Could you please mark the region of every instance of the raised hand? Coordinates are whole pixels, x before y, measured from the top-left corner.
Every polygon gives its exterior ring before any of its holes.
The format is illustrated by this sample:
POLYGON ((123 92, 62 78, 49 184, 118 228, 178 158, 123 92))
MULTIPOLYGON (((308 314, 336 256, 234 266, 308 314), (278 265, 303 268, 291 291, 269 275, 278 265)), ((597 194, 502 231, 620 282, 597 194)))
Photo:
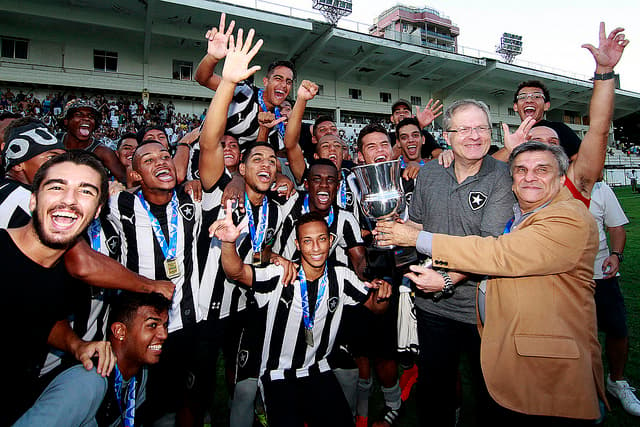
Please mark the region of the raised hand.
POLYGON ((533 117, 527 117, 520 125, 514 133, 510 133, 508 125, 506 123, 502 123, 503 133, 503 142, 504 146, 508 151, 510 153, 518 146, 527 141, 529 132, 533 126, 536 122, 533 117))
POLYGON ((237 226, 233 224, 232 211, 233 202, 229 199, 226 204, 225 218, 214 222, 209 228, 209 233, 210 237, 214 237, 224 242, 232 243, 236 241, 242 230, 248 225, 248 217, 246 217, 237 226))
POLYGON ((623 33, 624 29, 620 27, 615 28, 607 37, 606 35, 604 22, 601 21, 599 31, 599 45, 597 49, 592 44, 583 44, 582 47, 588 49, 595 59, 597 67, 596 72, 600 73, 604 73, 612 71, 619 61, 625 48, 630 43, 623 33))
POLYGON ((310 101, 315 97, 318 92, 318 85, 308 80, 303 80, 299 88, 297 93, 297 97, 302 99, 306 101, 310 101))
POLYGON ((276 120, 275 114, 271 112, 262 112, 262 111, 258 113, 258 122, 260 126, 270 129, 282 122, 288 119, 284 116, 276 120))
POLYGON ((416 117, 422 129, 432 123, 434 119, 443 114, 442 110, 443 106, 440 102, 440 100, 433 101, 431 98, 428 103, 425 107, 423 111, 421 111, 419 106, 416 106, 416 117))
POLYGON ((206 33, 205 38, 207 41, 207 53, 219 61, 227 55, 227 49, 229 38, 231 35, 235 25, 235 21, 232 21, 225 33, 225 22, 226 16, 223 12, 220 19, 219 28, 214 27, 206 33))
POLYGON ((262 39, 258 40, 252 48, 251 47, 255 31, 250 29, 243 44, 243 30, 239 29, 237 35, 237 41, 234 41, 233 35, 229 36, 228 50, 222 74, 222 79, 230 82, 237 83, 248 78, 256 72, 262 68, 256 65, 249 68, 249 63, 256 55, 263 43, 262 39))

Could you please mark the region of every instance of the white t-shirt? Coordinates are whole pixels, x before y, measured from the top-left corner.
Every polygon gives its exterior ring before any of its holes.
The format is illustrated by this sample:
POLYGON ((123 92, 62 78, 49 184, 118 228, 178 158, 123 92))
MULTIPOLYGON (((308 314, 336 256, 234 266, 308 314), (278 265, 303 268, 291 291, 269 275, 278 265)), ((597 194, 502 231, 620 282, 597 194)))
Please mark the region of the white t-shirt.
POLYGON ((595 259, 594 268, 594 279, 602 279, 604 276, 602 270, 602 266, 604 261, 610 254, 607 242, 606 227, 615 227, 624 225, 629 222, 612 189, 605 182, 597 182, 594 186, 591 195, 591 200, 589 210, 595 218, 598 226, 599 234, 599 249, 595 259))

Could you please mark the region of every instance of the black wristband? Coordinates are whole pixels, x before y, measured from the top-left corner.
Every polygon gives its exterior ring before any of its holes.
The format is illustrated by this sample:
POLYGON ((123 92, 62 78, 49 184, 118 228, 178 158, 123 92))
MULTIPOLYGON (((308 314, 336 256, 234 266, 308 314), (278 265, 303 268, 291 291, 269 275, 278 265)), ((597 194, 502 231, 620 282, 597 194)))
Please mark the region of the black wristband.
POLYGON ((613 79, 615 76, 614 70, 610 72, 601 74, 595 73, 594 74, 593 80, 606 80, 613 79))

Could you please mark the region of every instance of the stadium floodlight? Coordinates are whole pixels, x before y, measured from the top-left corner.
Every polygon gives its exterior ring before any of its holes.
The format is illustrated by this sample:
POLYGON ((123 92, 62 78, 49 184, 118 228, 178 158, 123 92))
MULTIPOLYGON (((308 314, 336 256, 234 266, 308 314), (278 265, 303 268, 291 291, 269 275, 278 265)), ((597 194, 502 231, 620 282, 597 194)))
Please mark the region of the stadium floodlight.
POLYGON ((313 9, 320 11, 325 18, 333 25, 336 25, 340 18, 350 15, 352 12, 352 0, 313 0, 313 9))
POLYGON ((504 32, 500 39, 500 44, 496 48, 496 52, 501 55, 504 61, 508 63, 512 63, 517 55, 522 54, 522 36, 504 32))

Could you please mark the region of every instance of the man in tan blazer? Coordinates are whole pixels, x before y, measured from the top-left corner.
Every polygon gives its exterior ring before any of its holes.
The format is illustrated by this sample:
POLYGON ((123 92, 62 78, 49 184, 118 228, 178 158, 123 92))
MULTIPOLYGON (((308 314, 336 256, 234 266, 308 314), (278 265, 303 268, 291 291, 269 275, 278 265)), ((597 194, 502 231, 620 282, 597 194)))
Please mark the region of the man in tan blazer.
MULTIPOLYGON (((569 419, 593 420, 601 417, 599 400, 605 401, 600 346, 597 339, 596 315, 594 298, 593 263, 598 247, 598 236, 596 224, 586 207, 563 186, 569 159, 560 147, 537 142, 528 142, 514 149, 509 162, 513 183, 513 190, 518 200, 504 234, 497 238, 472 236, 460 237, 428 233, 410 224, 378 222, 377 234, 380 244, 415 245, 419 251, 432 256, 434 269, 451 269, 490 276, 484 293, 481 286, 478 295, 479 328, 481 333, 481 365, 489 393, 498 405, 496 421, 533 425, 541 423, 540 416, 551 417, 561 424, 569 419)), ((430 268, 412 266, 408 277, 424 292, 449 292, 453 285, 442 286, 442 276, 430 268)))

